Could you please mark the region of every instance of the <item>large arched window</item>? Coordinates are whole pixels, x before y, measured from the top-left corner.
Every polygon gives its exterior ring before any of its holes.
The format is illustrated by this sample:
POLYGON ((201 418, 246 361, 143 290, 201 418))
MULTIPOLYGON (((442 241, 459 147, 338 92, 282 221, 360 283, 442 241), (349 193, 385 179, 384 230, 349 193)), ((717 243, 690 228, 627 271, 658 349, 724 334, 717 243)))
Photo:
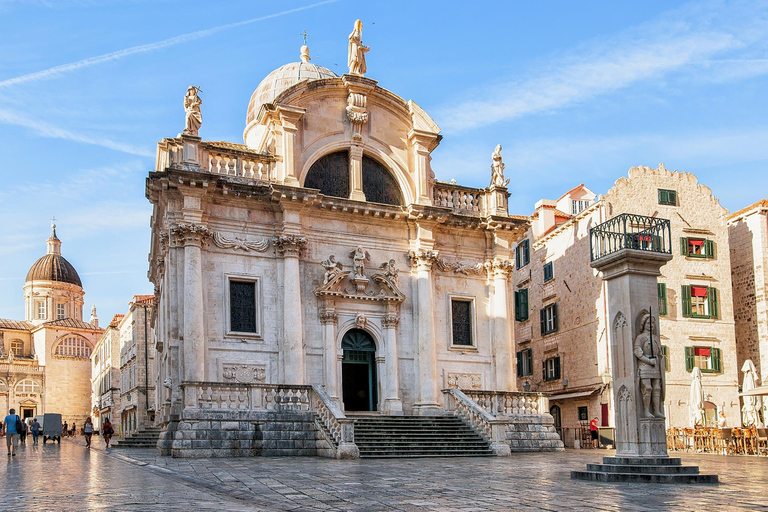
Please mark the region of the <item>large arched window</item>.
POLYGON ((15 339, 10 342, 10 348, 13 352, 14 356, 23 356, 24 354, 23 347, 24 349, 23 341, 18 339, 15 339))
MULTIPOLYGON (((335 197, 348 198, 350 194, 349 155, 348 151, 340 151, 323 156, 311 166, 304 183, 304 187, 319 189, 322 194, 335 197)), ((368 202, 395 205, 403 205, 403 199, 397 182, 390 171, 383 165, 374 159, 364 155, 362 159, 362 188, 368 202)))
POLYGON ((82 338, 72 336, 64 339, 57 345, 53 355, 68 357, 89 358, 92 350, 89 344, 82 338))
POLYGON ((15 389, 15 393, 35 393, 39 394, 41 389, 39 384, 30 379, 25 379, 16 384, 15 389))

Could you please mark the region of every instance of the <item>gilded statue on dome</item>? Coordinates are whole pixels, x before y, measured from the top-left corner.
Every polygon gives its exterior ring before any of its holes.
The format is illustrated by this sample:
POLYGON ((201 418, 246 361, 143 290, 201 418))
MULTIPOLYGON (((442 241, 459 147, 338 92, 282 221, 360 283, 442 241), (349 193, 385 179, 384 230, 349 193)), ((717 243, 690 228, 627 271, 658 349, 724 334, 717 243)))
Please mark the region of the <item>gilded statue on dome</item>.
POLYGON ((353 32, 349 35, 348 60, 349 74, 364 76, 367 70, 365 58, 365 53, 369 52, 369 47, 362 45, 362 23, 359 19, 355 21, 353 32))

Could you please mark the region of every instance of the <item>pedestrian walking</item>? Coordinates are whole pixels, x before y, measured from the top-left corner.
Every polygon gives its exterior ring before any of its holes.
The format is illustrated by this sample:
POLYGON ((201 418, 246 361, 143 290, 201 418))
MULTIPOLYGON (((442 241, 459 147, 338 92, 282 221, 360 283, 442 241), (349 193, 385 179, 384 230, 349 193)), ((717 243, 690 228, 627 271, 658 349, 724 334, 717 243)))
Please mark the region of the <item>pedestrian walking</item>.
POLYGON ((21 420, 19 416, 15 414, 15 409, 11 408, 8 415, 4 419, 4 423, 6 434, 6 442, 8 450, 8 456, 15 456, 16 447, 18 443, 19 432, 21 429, 21 420))
POLYGON ((102 427, 102 431, 105 443, 106 443, 106 448, 109 448, 110 443, 113 433, 114 435, 114 430, 109 419, 106 418, 102 427))
POLYGON ((76 426, 75 422, 73 422, 70 431, 70 436, 76 436, 77 431, 76 430, 76 426))
POLYGON ((30 427, 30 428, 33 438, 33 444, 38 444, 38 439, 40 431, 40 425, 37 419, 35 417, 30 427))
POLYGON ((90 417, 88 417, 85 422, 83 430, 84 435, 86 443, 86 447, 89 448, 91 447, 91 443, 93 431, 93 426, 92 421, 90 417))
POLYGON ((590 423, 590 429, 592 444, 592 448, 597 448, 599 439, 598 430, 598 420, 596 416, 590 423))
POLYGON ((65 421, 63 425, 63 435, 66 436, 67 436, 69 431, 68 428, 68 423, 65 421))
POLYGON ((26 422, 27 421, 22 421, 21 424, 21 431, 19 435, 20 444, 25 444, 26 439, 28 431, 28 426, 26 422))

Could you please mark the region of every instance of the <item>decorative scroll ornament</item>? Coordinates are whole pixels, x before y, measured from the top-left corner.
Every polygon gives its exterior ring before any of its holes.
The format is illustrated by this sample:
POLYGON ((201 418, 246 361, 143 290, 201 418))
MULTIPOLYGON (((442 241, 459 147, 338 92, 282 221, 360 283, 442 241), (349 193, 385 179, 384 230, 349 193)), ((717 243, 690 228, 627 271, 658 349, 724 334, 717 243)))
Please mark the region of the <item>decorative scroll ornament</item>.
POLYGON ((468 390, 474 389, 476 390, 482 388, 482 381, 479 374, 455 373, 449 373, 447 376, 448 388, 454 388, 468 390))
POLYGON ((269 239, 263 239, 259 241, 248 241, 240 237, 228 238, 216 231, 212 236, 213 243, 220 248, 240 250, 247 252, 251 250, 259 252, 263 252, 267 250, 270 244, 269 239))
POLYGON ((272 242, 277 252, 282 255, 290 255, 299 256, 306 247, 307 241, 306 237, 298 235, 282 235, 272 239, 272 242))
POLYGON ((237 382, 247 384, 256 382, 257 383, 262 383, 266 382, 266 366, 261 365, 233 364, 231 365, 224 365, 222 371, 222 376, 225 382, 237 382))

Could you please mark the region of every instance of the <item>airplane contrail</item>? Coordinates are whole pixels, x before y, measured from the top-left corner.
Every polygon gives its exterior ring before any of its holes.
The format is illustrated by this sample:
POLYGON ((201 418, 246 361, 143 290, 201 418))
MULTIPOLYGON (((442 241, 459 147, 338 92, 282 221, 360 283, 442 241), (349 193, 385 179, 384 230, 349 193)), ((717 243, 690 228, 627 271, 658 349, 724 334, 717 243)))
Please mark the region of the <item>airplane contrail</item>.
POLYGON ((0 88, 5 88, 23 83, 54 78, 80 69, 102 63, 120 59, 131 55, 150 52, 156 50, 165 48, 193 40, 203 38, 225 30, 282 16, 338 1, 339 0, 324 0, 312 4, 259 17, 184 34, 155 42, 136 46, 81 60, 74 62, 56 66, 51 68, 0 81, 0 88))

